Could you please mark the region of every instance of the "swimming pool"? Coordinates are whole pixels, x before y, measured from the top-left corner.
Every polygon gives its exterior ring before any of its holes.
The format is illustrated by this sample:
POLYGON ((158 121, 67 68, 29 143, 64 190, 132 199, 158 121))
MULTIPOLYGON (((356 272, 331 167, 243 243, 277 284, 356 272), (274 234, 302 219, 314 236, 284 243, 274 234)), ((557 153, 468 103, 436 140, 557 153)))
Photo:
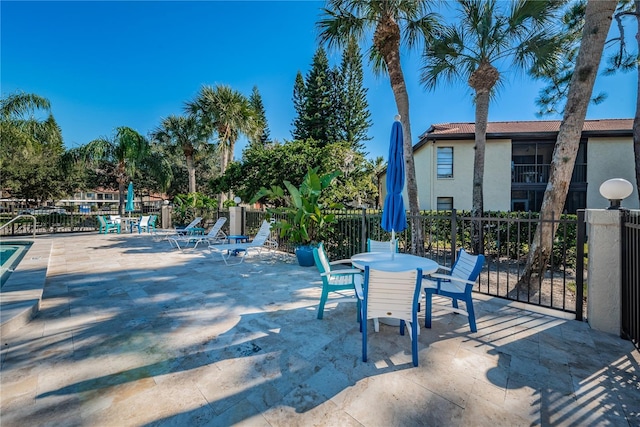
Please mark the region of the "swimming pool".
POLYGON ((10 242, 0 242, 0 288, 5 284, 12 272, 17 266, 31 246, 32 242, 20 241, 12 241, 10 242))

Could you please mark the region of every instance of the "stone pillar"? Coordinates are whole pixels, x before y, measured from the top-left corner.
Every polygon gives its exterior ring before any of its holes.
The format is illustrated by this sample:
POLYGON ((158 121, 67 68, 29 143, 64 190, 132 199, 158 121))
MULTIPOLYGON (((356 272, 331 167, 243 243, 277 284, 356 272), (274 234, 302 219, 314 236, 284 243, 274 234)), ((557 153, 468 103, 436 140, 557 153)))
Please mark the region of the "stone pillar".
POLYGON ((602 210, 588 209, 585 215, 585 220, 587 224, 588 248, 587 303, 587 320, 591 328, 620 336, 621 326, 621 217, 619 210, 602 210))
POLYGON ((167 204, 163 204, 161 208, 161 228, 164 229, 168 229, 172 228, 171 211, 172 210, 171 206, 167 204))
POLYGON ((245 235, 245 220, 244 215, 245 211, 244 207, 234 206, 229 208, 230 215, 229 220, 229 231, 230 235, 245 235))

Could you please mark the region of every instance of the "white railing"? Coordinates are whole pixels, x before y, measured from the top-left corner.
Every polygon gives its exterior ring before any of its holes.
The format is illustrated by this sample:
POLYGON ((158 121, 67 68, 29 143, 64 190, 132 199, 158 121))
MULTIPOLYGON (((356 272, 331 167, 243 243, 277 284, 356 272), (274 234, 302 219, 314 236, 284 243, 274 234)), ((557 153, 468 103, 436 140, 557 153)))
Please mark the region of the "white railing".
POLYGON ((28 214, 20 214, 13 218, 9 221, 1 226, 0 227, 0 231, 5 228, 9 225, 17 220, 17 219, 25 217, 33 219, 33 224, 34 222, 33 229, 33 239, 37 238, 36 237, 37 220, 35 216, 28 214))

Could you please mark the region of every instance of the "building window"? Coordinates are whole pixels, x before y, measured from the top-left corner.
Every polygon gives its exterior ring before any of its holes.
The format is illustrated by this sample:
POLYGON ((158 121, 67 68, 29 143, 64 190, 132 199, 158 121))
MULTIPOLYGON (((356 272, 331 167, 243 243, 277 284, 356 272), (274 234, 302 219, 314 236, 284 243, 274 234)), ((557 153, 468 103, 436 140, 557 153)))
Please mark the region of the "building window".
POLYGON ((453 147, 437 147, 437 178, 453 178, 453 147))
POLYGON ((95 193, 91 192, 87 192, 86 194, 86 198, 89 199, 95 199, 95 193))
POLYGON ((437 197, 437 211, 447 211, 453 210, 453 197, 437 197))

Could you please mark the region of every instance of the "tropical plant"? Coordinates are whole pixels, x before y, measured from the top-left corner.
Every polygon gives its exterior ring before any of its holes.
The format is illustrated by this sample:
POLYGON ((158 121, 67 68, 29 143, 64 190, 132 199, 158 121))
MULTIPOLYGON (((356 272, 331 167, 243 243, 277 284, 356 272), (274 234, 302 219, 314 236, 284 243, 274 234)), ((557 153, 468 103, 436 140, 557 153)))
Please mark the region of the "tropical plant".
POLYGON ((419 220, 419 203, 413 151, 409 109, 409 100, 401 60, 400 46, 403 41, 409 49, 418 48, 422 42, 430 43, 432 36, 439 27, 440 16, 430 12, 430 7, 433 2, 428 0, 395 0, 381 1, 359 0, 329 0, 323 10, 325 17, 318 22, 321 42, 328 42, 329 47, 335 46, 340 47, 347 45, 353 37, 359 42, 363 42, 373 29, 373 43, 369 53, 375 71, 388 73, 397 108, 400 115, 404 133, 404 154, 407 192, 412 220, 412 242, 411 249, 412 253, 424 254, 424 233, 422 224, 419 220))
POLYGON ((188 191, 192 193, 196 192, 196 170, 194 162, 195 153, 202 147, 207 144, 207 138, 204 129, 198 122, 195 116, 179 116, 171 115, 162 120, 161 125, 151 133, 151 137, 167 147, 180 149, 185 157, 188 176, 188 191))
POLYGON ((288 181, 284 181, 285 190, 279 186, 273 186, 268 189, 264 187, 253 197, 251 204, 263 199, 276 203, 282 206, 268 209, 269 213, 275 216, 277 221, 274 227, 280 231, 280 236, 288 239, 289 242, 298 245, 308 245, 317 243, 322 237, 323 233, 329 230, 336 219, 334 214, 325 212, 326 209, 341 209, 342 205, 335 203, 322 203, 322 193, 341 172, 336 171, 319 176, 316 169, 309 169, 298 188, 288 181))
MULTIPOLYGON (((523 0, 505 3, 494 0, 458 0, 460 21, 446 26, 425 51, 421 80, 428 89, 433 89, 441 78, 447 81, 466 81, 475 94, 475 126, 474 167, 472 189, 472 213, 475 218, 483 215, 483 188, 486 136, 490 98, 503 80, 503 74, 496 68, 501 65, 523 70, 539 70, 552 65, 556 59, 561 46, 560 39, 552 29, 561 3, 555 0, 523 0), (503 10, 508 4, 509 10, 503 10)), ((475 253, 482 253, 481 223, 477 222, 474 227, 473 239, 475 253)))
POLYGON ((174 209, 173 207, 172 221, 178 224, 187 224, 197 217, 202 217, 204 221, 212 218, 212 213, 218 206, 218 201, 200 193, 194 192, 195 193, 179 194, 174 197, 173 201, 174 209))
POLYGON ((136 131, 128 127, 117 127, 113 138, 100 138, 92 141, 83 147, 83 152, 86 159, 95 167, 101 168, 113 166, 114 179, 117 185, 119 193, 119 204, 118 211, 121 216, 123 214, 125 199, 125 189, 129 182, 134 176, 137 170, 149 152, 149 144, 147 140, 136 131))

